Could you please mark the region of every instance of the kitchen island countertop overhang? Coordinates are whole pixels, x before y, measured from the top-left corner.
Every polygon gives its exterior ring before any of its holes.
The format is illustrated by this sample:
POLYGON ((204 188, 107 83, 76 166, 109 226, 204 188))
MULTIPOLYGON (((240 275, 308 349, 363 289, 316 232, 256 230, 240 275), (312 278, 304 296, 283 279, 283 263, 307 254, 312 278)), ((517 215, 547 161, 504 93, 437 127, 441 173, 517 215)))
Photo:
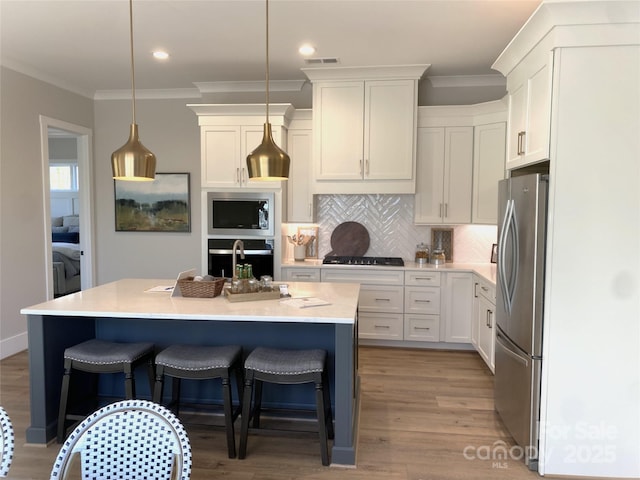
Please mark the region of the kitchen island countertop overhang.
MULTIPOLYGON (((172 297, 169 291, 149 292, 153 287, 174 285, 175 281, 158 279, 124 279, 22 309, 28 320, 30 376, 31 424, 27 430, 27 443, 46 443, 55 437, 63 362, 64 349, 91 337, 117 341, 153 341, 158 350, 174 343, 213 344, 241 344, 246 354, 258 345, 279 348, 324 348, 328 353, 328 365, 334 408, 335 436, 332 449, 332 464, 355 465, 357 437, 359 390, 357 343, 359 284, 287 282, 292 297, 314 297, 327 301, 328 305, 299 308, 276 299, 244 302, 230 302, 223 297, 203 298, 172 297)), ((266 402, 272 401, 274 406, 308 407, 312 405, 314 394, 295 390, 295 385, 294 393, 283 397, 280 390, 264 397, 266 402)), ((121 382, 108 379, 99 385, 101 396, 121 393, 121 382)), ((144 381, 140 381, 140 396, 149 395, 144 381)))

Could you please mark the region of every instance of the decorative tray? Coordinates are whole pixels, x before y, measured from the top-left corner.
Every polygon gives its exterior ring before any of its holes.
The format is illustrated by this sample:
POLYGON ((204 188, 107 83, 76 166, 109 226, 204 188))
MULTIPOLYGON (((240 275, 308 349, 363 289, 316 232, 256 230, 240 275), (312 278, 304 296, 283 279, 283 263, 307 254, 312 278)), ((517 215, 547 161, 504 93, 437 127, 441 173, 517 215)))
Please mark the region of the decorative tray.
POLYGON ((228 301, 233 302, 237 302, 256 301, 261 300, 280 299, 280 291, 276 290, 268 292, 240 293, 233 293, 229 290, 225 290, 225 294, 228 301))

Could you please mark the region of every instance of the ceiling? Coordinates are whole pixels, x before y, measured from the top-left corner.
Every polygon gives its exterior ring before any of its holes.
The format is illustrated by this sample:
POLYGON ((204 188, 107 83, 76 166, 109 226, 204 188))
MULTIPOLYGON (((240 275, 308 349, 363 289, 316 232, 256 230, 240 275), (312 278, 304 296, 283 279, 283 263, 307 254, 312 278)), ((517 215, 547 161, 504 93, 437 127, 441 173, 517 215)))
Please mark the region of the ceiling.
MULTIPOLYGON (((340 66, 431 64, 425 75, 431 77, 500 75, 490 68, 493 62, 539 4, 539 0, 272 0, 269 4, 270 76, 271 81, 307 79, 301 69, 307 65, 297 49, 304 41, 313 44, 317 50, 312 58, 337 57, 340 66)), ((265 77, 265 1, 259 0, 136 0, 133 4, 136 90, 194 89, 197 82, 261 82, 265 77), (164 62, 155 61, 150 53, 157 48, 167 49, 171 56, 164 62)), ((130 90, 129 7, 127 0, 0 0, 1 63, 10 68, 92 98, 101 92, 130 90)))

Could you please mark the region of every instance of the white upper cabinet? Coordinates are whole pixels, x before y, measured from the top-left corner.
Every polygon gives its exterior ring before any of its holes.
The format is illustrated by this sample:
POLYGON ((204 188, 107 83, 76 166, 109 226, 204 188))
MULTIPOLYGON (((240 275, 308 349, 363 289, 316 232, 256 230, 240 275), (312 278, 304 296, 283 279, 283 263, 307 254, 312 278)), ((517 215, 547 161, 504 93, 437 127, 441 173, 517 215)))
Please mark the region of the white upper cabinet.
POLYGON ((508 170, 532 164, 544 160, 549 159, 551 110, 553 52, 538 51, 533 54, 510 74, 507 80, 509 103, 508 153, 506 166, 508 170))
POLYGON ((418 80, 429 65, 423 66, 302 69, 313 82, 313 193, 415 193, 415 145, 418 80))
MULTIPOLYGON (((242 188, 275 189, 281 188, 282 181, 253 181, 249 179, 246 162, 247 156, 262 142, 265 117, 265 105, 246 104, 240 105, 223 105, 200 104, 196 105, 187 105, 197 114, 201 131, 201 187, 206 188, 242 188)), ((273 138, 277 145, 286 151, 287 129, 294 108, 289 104, 270 105, 270 120, 273 138)))
POLYGON ((314 221, 314 205, 311 187, 312 153, 312 118, 310 110, 295 110, 288 132, 288 146, 287 151, 291 158, 289 177, 287 184, 287 198, 288 206, 287 211, 289 223, 310 223, 314 221))
POLYGON ((507 116, 507 105, 503 100, 464 106, 419 107, 418 120, 416 192, 415 198, 414 219, 415 224, 497 224, 497 182, 505 176, 505 127, 507 116))
POLYGON ((427 127, 418 129, 418 157, 415 205, 415 223, 432 224, 471 223, 471 200, 473 149, 473 126, 463 127, 427 127))
POLYGON ((473 190, 472 215, 472 224, 497 224, 497 212, 498 182, 504 178, 505 166, 505 160, 506 122, 498 122, 493 124, 479 125, 474 128, 473 190))

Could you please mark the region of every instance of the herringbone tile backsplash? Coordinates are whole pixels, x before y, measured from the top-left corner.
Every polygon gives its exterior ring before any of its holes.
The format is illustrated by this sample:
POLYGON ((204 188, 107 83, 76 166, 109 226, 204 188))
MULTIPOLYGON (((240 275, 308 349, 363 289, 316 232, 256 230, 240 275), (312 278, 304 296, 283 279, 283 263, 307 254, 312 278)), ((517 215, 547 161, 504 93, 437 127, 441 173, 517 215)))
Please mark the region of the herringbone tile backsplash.
MULTIPOLYGON (((370 238, 370 246, 366 256, 386 256, 401 257, 407 260, 413 260, 416 245, 422 242, 431 243, 431 226, 413 225, 413 195, 320 195, 316 197, 317 221, 319 228, 319 259, 331 251, 331 234, 337 225, 346 221, 354 221, 360 223, 367 228, 370 238)), ((453 260, 458 263, 485 263, 489 262, 492 243, 496 243, 496 226, 463 225, 454 227, 454 237, 453 260)))

